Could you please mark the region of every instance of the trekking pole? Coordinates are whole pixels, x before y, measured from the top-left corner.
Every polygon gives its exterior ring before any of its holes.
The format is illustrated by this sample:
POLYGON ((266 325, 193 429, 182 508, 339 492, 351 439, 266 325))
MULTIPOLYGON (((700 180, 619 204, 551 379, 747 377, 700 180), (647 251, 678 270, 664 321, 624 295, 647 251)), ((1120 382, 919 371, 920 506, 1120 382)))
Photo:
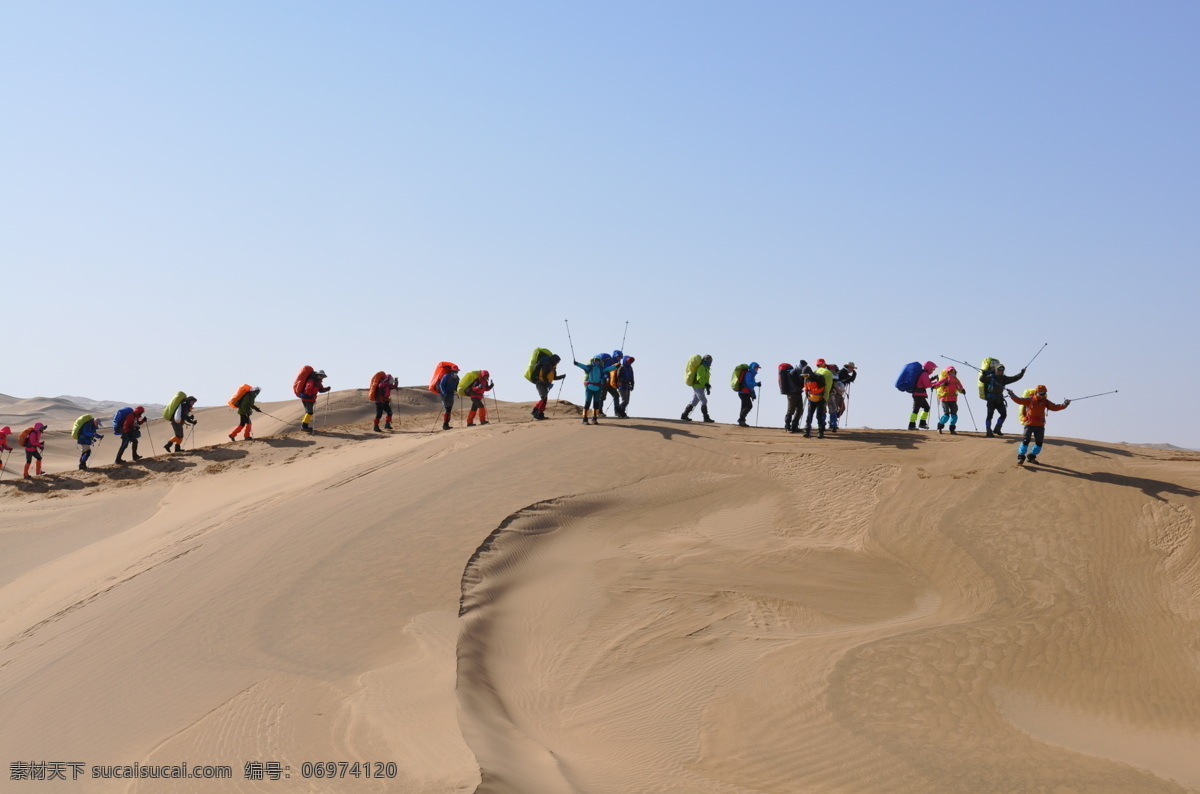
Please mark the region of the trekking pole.
POLYGON ((1040 354, 1045 348, 1049 344, 1046 341, 1043 345, 1029 362, 1024 369, 1027 369, 1040 354))
POLYGON ((964 402, 967 406, 968 410, 973 426, 975 432, 978 432, 978 428, 975 420, 973 414, 973 410, 971 409, 969 397, 968 399, 964 393, 964 402))
POLYGON ((6 455, 4 461, 4 465, 0 469, 0 480, 2 480, 5 472, 7 471, 8 463, 11 457, 12 451, 13 450, 9 450, 6 455))
POLYGON ((495 384, 493 382, 492 386, 494 411, 498 423, 499 420, 498 400, 496 396, 495 384))
POLYGON ((978 372, 983 372, 979 368, 972 365, 967 362, 956 359, 943 355, 939 354, 941 358, 970 367, 978 372))
POLYGON ((573 348, 573 341, 570 333, 569 326, 569 321, 566 319, 564 319, 564 323, 565 323, 569 341, 569 345, 571 350, 573 362, 575 360, 575 356, 573 348))
POLYGON ((194 424, 189 426, 187 443, 191 444, 191 451, 194 451, 194 424))
POLYGON ((755 427, 757 428, 759 425, 759 417, 761 406, 761 394, 758 394, 756 398, 756 420, 755 427))
POLYGON ((1076 402, 1081 400, 1088 399, 1095 397, 1118 393, 1119 390, 1114 390, 1112 391, 1090 395, 1084 397, 1076 398, 1068 398, 1070 402, 1076 402))
POLYGON ((625 351, 625 347, 627 332, 629 323, 627 320, 625 323, 625 327, 622 339, 621 348, 623 355, 625 351))
POLYGON ((146 428, 147 436, 150 441, 152 448, 154 444, 152 437, 152 434, 150 430, 150 425, 153 420, 149 420, 151 421, 147 421, 145 426, 146 428))

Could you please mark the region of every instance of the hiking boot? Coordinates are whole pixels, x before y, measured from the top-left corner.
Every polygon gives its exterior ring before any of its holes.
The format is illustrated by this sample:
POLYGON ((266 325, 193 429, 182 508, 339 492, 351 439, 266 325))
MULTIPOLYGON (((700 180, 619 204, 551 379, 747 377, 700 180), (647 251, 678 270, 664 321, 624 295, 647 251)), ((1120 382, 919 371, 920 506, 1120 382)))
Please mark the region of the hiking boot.
POLYGON ((989 438, 994 437, 994 433, 990 430, 986 430, 985 437, 989 438))
POLYGON ((824 429, 820 429, 819 428, 817 437, 822 440, 825 436, 825 431, 824 429))
POLYGON ((707 410, 707 406, 702 406, 702 410, 703 422, 708 423, 714 423, 715 421, 710 416, 707 410))
POLYGON ((943 433, 943 428, 940 424, 939 426, 938 424, 937 431, 938 435, 943 433))
POLYGON ((1004 437, 1004 435, 1001 431, 1001 429, 998 425, 993 431, 995 437, 1004 437))
POLYGON ((589 420, 588 417, 584 416, 582 420, 582 422, 585 426, 589 424, 589 420))
MULTIPOLYGON (((598 425, 598 418, 600 417, 592 417, 591 422, 592 425, 598 425)), ((600 416, 605 416, 604 414, 600 414, 600 416)))
POLYGON ((917 423, 909 421, 907 429, 911 431, 917 429, 916 424, 917 423))
POLYGON ((471 422, 469 422, 465 425, 468 427, 474 427, 475 425, 475 423, 471 422))
POLYGON ((177 454, 184 451, 182 447, 177 443, 174 450, 177 454))
POLYGON ((835 433, 838 431, 838 427, 830 427, 828 432, 835 433))
POLYGON ((948 429, 950 434, 953 435, 957 435, 956 425, 950 425, 948 429))
POLYGON ((546 417, 543 412, 539 412, 535 415, 535 419, 541 421, 539 420, 544 420, 547 418, 546 417))
POLYGON ((133 456, 133 461, 137 461, 141 460, 143 456, 138 455, 140 454, 134 453, 133 456))
POLYGON ((88 469, 86 463, 82 462, 81 461, 78 465, 78 469, 82 471, 87 471, 88 469))
POLYGON ((121 465, 125 465, 126 461, 122 458, 121 457, 117 457, 114 462, 116 464, 121 465))
POLYGON ((312 428, 310 424, 302 421, 302 429, 306 432, 312 432, 312 428))
POLYGON ((926 421, 922 420, 917 427, 922 430, 926 430, 931 429, 926 421))
POLYGON ((231 434, 228 436, 231 442, 235 442, 237 440, 236 435, 237 434, 231 434))
POLYGON ((936 427, 937 430, 939 434, 943 432, 944 424, 942 423, 938 423, 936 427))
POLYGON ((749 426, 745 421, 744 419, 739 419, 737 423, 738 426, 743 427, 749 427, 749 426))
POLYGON ((1037 455, 1032 454, 1027 457, 1027 462, 1031 464, 1036 464, 1039 462, 1037 456, 1037 455))
POLYGON ((253 440, 253 437, 249 435, 245 435, 244 438, 244 440, 250 441, 248 440, 253 440))
POLYGON ((810 427, 806 427, 803 434, 805 438, 811 438, 811 429, 810 427))
POLYGON ((531 410, 531 414, 535 419, 538 418, 539 412, 537 408, 536 407, 531 410))
POLYGON ((688 405, 684 410, 681 416, 681 421, 691 421, 690 414, 692 411, 694 406, 688 405))
POLYGON ((450 424, 445 422, 444 422, 442 426, 443 431, 444 430, 448 430, 452 429, 450 424))
POLYGON ((164 450, 169 453, 171 452, 171 446, 172 446, 171 442, 168 442, 168 443, 164 445, 164 450))
POLYGON ((1018 465, 1023 465, 1026 460, 1026 456, 1018 453, 1017 458, 1018 465))
POLYGON ((373 431, 379 433, 383 432, 378 424, 374 424, 373 427, 373 431))
POLYGON ((484 420, 485 421, 481 421, 478 423, 480 426, 487 425, 490 423, 488 421, 484 420))
POLYGON ((384 428, 387 430, 393 430, 393 426, 390 422, 389 423, 385 423, 384 428))

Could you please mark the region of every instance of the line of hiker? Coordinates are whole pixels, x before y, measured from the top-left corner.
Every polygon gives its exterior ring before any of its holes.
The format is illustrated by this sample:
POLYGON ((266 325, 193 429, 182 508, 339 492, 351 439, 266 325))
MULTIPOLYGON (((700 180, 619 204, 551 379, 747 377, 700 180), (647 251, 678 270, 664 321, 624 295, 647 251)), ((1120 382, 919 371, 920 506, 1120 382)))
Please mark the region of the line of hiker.
MULTIPOLYGON (((598 418, 606 416, 604 409, 607 398, 611 397, 613 414, 618 418, 628 418, 627 409, 635 386, 634 357, 626 355, 619 348, 609 353, 595 354, 586 364, 573 359, 573 364, 584 372, 583 380, 584 392, 583 424, 598 424, 598 418)), ((564 379, 566 374, 557 374, 557 367, 562 358, 546 348, 534 348, 524 377, 536 387, 538 399, 530 413, 537 420, 544 420, 549 394, 554 382, 564 379)))

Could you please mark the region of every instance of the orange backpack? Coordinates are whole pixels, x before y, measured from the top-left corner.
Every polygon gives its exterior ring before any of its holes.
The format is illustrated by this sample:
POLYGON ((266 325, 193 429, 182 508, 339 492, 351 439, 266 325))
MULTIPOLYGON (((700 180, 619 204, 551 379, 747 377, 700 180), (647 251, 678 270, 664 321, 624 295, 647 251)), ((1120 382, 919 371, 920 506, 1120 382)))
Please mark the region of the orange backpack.
POLYGON ((299 398, 304 399, 305 397, 302 390, 310 377, 315 371, 312 366, 306 365, 301 369, 294 382, 293 387, 294 395, 299 398))
POLYGON ((19 433, 18 439, 19 445, 23 447, 27 445, 29 435, 33 432, 33 428, 31 427, 23 430, 19 433))
POLYGON ((254 388, 248 384, 241 385, 228 402, 229 407, 236 409, 239 408, 239 401, 249 392, 254 388))
POLYGON ((367 395, 369 401, 374 402, 379 399, 379 394, 380 386, 384 384, 389 376, 383 371, 379 371, 372 376, 367 395))

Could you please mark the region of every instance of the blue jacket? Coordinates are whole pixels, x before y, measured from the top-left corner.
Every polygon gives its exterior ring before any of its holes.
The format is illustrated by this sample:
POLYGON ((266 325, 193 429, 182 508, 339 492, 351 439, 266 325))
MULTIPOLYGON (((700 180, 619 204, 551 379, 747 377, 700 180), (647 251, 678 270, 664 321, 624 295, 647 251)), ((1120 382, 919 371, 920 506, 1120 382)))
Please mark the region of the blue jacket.
POLYGON ((81 426, 78 435, 78 444, 91 445, 99 436, 97 425, 94 419, 81 426))
POLYGON ((443 376, 438 385, 439 393, 442 397, 453 396, 457 396, 457 389, 460 379, 458 373, 452 371, 443 376))
POLYGON ((618 367, 617 364, 606 366, 598 362, 594 364, 585 364, 578 362, 574 362, 576 366, 586 372, 584 381, 587 389, 593 391, 601 391, 604 380, 604 375, 618 367))

